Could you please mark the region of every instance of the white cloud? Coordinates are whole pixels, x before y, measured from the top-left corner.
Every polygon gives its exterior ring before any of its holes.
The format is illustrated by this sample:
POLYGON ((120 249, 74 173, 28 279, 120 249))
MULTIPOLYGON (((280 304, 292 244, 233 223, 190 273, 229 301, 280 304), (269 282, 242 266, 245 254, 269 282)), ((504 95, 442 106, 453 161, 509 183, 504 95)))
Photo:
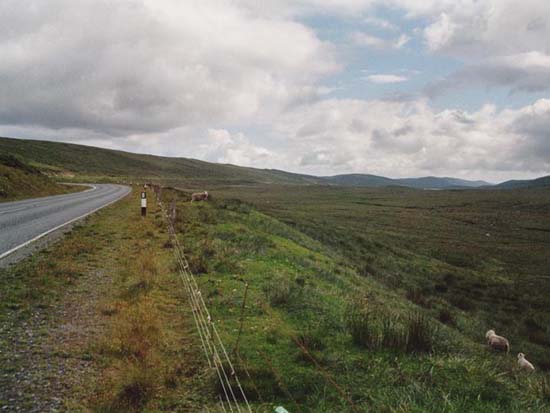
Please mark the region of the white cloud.
POLYGON ((411 37, 405 34, 401 34, 394 42, 394 47, 398 49, 399 49, 406 45, 411 39, 411 37))
MULTIPOLYGON (((422 26, 414 32, 432 54, 450 56, 466 65, 429 88, 433 95, 458 86, 505 87, 512 91, 547 92, 550 82, 550 3, 546 0, 524 0, 519 7, 516 0, 264 0, 238 0, 231 2, 216 0, 79 0, 22 1, 3 0, 0 5, 3 23, 0 27, 0 134, 76 142, 169 155, 181 155, 252 166, 286 168, 324 174, 355 171, 397 175, 445 174, 493 179, 548 173, 550 154, 548 136, 549 100, 542 99, 522 108, 497 110, 491 105, 467 112, 451 109, 436 110, 425 100, 417 100, 412 92, 407 101, 393 101, 327 98, 339 85, 330 77, 346 64, 347 52, 358 48, 337 49, 338 45, 320 39, 304 17, 318 14, 337 19, 352 19, 384 33, 382 37, 358 30, 349 37, 355 46, 384 50, 402 50, 411 40, 394 22, 375 17, 379 7, 390 7, 422 26)), ((388 73, 370 73, 365 79, 375 83, 400 83, 414 74, 388 69, 388 73)))
POLYGON ((449 43, 454 34, 457 29, 457 25, 453 22, 446 13, 442 13, 437 21, 429 26, 424 31, 424 35, 428 48, 433 51, 436 51, 442 48, 449 43))
POLYGON ((367 76, 366 77, 367 80, 373 83, 379 84, 398 83, 407 81, 408 79, 407 77, 389 74, 376 74, 367 76))
POLYGON ((371 26, 385 30, 392 31, 396 31, 400 28, 398 26, 387 20, 374 16, 367 16, 364 20, 365 23, 371 26))
POLYGON ((399 49, 406 45, 410 41, 410 37, 405 34, 401 34, 398 38, 390 39, 386 39, 382 38, 363 32, 358 31, 351 34, 351 39, 356 45, 361 46, 378 49, 399 49))
POLYGON ((427 0, 423 1, 407 0, 391 0, 393 5, 404 10, 411 17, 427 19, 429 22, 423 31, 425 41, 430 50, 469 60, 476 58, 484 58, 493 56, 510 55, 535 51, 549 54, 550 22, 550 3, 546 0, 525 0, 520 3, 516 0, 486 0, 482 1, 466 0, 427 0))
POLYGON ((200 158, 216 162, 259 167, 264 168, 267 162, 278 162, 278 155, 263 147, 254 144, 242 133, 238 133, 232 134, 228 131, 224 129, 209 129, 206 138, 198 147, 198 151, 202 152, 200 158))
POLYGON ((323 174, 352 172, 375 173, 390 176, 419 176, 428 174, 455 175, 466 178, 483 178, 497 181, 506 179, 512 174, 519 177, 547 174, 550 169, 550 142, 547 138, 548 122, 550 118, 550 100, 542 99, 522 109, 497 111, 493 105, 487 105, 474 112, 447 109, 436 112, 425 100, 406 102, 368 101, 346 99, 329 99, 305 106, 298 110, 288 114, 279 122, 278 135, 290 137, 289 163, 310 173, 323 174))
POLYGON ((61 0, 34 3, 6 0, 0 3, 0 12, 4 22, 0 30, 0 95, 7 97, 0 106, 0 125, 38 125, 54 129, 78 128, 122 136, 134 133, 160 132, 188 125, 210 125, 217 122, 245 121, 264 114, 272 115, 291 105, 319 97, 316 82, 319 78, 337 69, 331 46, 319 40, 310 28, 294 21, 253 15, 227 2, 208 0, 197 2, 183 2, 172 0, 77 1, 61 0))
POLYGON ((234 3, 239 5, 256 14, 260 14, 266 16, 282 16, 286 17, 293 16, 299 16, 316 14, 347 15, 354 15, 377 4, 379 0, 264 0, 260 1, 256 0, 234 0, 234 3))
POLYGON ((430 94, 437 94, 452 88, 468 86, 481 87, 485 86, 492 87, 497 86, 509 88, 513 92, 537 92, 548 90, 550 82, 548 63, 550 52, 550 2, 546 0, 526 0, 519 3, 515 0, 426 0, 421 2, 412 0, 391 0, 392 5, 404 11, 409 18, 421 19, 428 22, 420 30, 428 50, 435 54, 450 56, 466 63, 465 67, 428 87, 430 94))

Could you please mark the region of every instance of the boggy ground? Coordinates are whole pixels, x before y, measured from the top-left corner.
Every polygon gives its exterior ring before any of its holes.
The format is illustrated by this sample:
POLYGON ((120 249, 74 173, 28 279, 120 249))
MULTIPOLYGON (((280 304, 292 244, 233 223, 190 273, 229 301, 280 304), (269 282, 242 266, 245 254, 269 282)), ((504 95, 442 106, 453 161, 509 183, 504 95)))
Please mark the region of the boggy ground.
POLYGON ((138 200, 134 194, 90 217, 59 242, 47 250, 0 272, 0 411, 13 412, 88 411, 105 412, 161 411, 198 411, 210 403, 210 378, 203 365, 181 286, 174 272, 172 253, 160 214, 155 212, 154 202, 146 220, 139 217, 138 200))
POLYGON ((550 371, 550 271, 550 189, 425 191, 402 188, 353 188, 321 186, 300 187, 292 186, 229 187, 211 191, 215 198, 237 198, 252 203, 260 210, 307 234, 338 252, 363 276, 375 279, 452 328, 476 341, 482 341, 485 331, 492 328, 510 339, 512 353, 525 352, 540 370, 550 371))
MULTIPOLYGON (((359 251, 351 249, 356 232, 351 231, 354 211, 334 198, 325 206, 322 197, 308 199, 301 187, 284 200, 284 192, 262 195, 254 194, 257 203, 274 215, 279 213, 315 234, 333 234, 333 243, 317 241, 294 228, 260 212, 248 204, 213 191, 213 201, 206 203, 188 203, 188 194, 163 192, 166 198, 177 198, 176 228, 182 243, 186 246, 191 268, 195 272, 203 294, 225 342, 236 359, 237 372, 256 411, 272 411, 274 406, 282 405, 292 412, 490 412, 549 411, 550 381, 544 371, 528 376, 517 370, 515 355, 492 354, 484 343, 482 324, 477 324, 479 331, 463 328, 474 319, 469 313, 452 311, 451 317, 458 317, 460 327, 439 318, 439 311, 429 306, 422 306, 407 297, 406 291, 380 278, 363 273, 352 258, 359 251)), ((381 236, 378 244, 365 244, 369 256, 380 254, 375 269, 383 262, 393 263, 397 253, 402 253, 397 264, 416 265, 419 272, 427 262, 432 270, 452 268, 443 262, 417 261, 418 256, 399 249, 385 250, 385 237, 381 236)), ((390 225, 393 217, 371 223, 377 226, 390 225)), ((232 198, 248 193, 245 188, 231 191, 232 198)), ((415 278, 407 281, 413 285, 419 278, 415 278)))

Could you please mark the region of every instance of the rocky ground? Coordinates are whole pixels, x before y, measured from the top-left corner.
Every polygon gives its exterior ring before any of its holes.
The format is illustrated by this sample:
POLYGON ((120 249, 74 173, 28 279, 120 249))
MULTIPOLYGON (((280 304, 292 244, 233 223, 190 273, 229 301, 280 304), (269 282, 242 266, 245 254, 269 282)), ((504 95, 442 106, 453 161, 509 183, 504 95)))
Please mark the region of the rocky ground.
POLYGON ((2 412, 51 412, 64 411, 70 408, 71 400, 79 397, 74 390, 82 389, 83 393, 93 384, 98 374, 97 368, 89 351, 95 337, 104 326, 101 315, 101 298, 104 291, 111 285, 111 277, 102 270, 91 270, 79 278, 76 284, 65 291, 58 301, 49 306, 33 310, 29 317, 22 318, 18 311, 11 312, 8 317, 0 326, 0 334, 2 342, 0 357, 3 373, 0 379, 0 408, 2 412))

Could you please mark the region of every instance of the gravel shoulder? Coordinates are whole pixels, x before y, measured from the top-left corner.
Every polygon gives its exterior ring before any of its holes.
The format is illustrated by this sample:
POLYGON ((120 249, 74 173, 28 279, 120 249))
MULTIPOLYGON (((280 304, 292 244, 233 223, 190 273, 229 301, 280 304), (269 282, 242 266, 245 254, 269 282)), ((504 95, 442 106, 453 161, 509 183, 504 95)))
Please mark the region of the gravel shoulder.
POLYGON ((139 194, 134 194, 76 224, 65 236, 41 251, 0 271, 0 412, 45 412, 202 411, 202 407, 210 403, 209 383, 190 312, 180 281, 174 274, 173 251, 165 245, 168 238, 158 211, 152 211, 145 222, 139 216, 139 194), (124 350, 135 346, 146 378, 151 381, 149 389, 142 397, 138 410, 120 407, 127 388, 132 389, 135 369, 135 355, 124 350), (145 339, 155 345, 142 348, 132 328, 124 329, 132 323, 138 328, 148 323, 145 339), (150 276, 144 280, 143 274, 148 272, 150 276))
POLYGON ((67 401, 79 396, 72 390, 80 388, 84 394, 94 385, 99 373, 93 359, 87 350, 94 337, 101 333, 106 323, 98 315, 101 298, 112 282, 110 276, 101 270, 91 271, 80 279, 79 285, 67 291, 58 302, 45 308, 37 308, 23 321, 15 312, 2 323, 0 333, 2 337, 2 355, 1 359, 3 373, 0 379, 0 409, 7 412, 54 412, 67 410, 67 401))
MULTIPOLYGON (((85 220, 54 235, 57 242, 52 245, 52 237, 39 241, 50 246, 43 251, 7 268, 0 270, 0 283, 4 297, 0 315, 0 412, 43 412, 76 411, 68 408, 68 400, 77 399, 93 387, 99 373, 99 367, 90 355, 89 349, 95 339, 105 327, 105 320, 101 316, 101 303, 111 287, 113 278, 109 269, 111 261, 105 250, 115 233, 102 233, 117 206, 112 206, 107 210, 85 220), (68 233, 61 239, 62 233, 68 233)), ((33 248, 44 248, 43 244, 33 248)))

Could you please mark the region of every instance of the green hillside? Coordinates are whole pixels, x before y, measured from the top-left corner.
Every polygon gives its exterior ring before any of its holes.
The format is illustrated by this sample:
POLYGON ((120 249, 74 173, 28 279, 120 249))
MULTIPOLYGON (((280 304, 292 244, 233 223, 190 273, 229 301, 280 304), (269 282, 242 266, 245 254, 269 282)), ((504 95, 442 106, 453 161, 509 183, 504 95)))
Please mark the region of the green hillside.
POLYGON ((327 182, 338 185, 350 186, 379 187, 389 186, 394 185, 399 185, 392 179, 380 176, 367 174, 346 174, 344 175, 339 175, 324 177, 327 182))
MULTIPOLYGON (((167 205, 174 199, 177 212, 175 227, 197 281, 256 412, 272 412, 274 406, 283 405, 291 412, 546 412, 550 401, 550 312, 547 305, 550 232, 550 193, 547 189, 424 191, 399 187, 367 188, 307 184, 318 183, 316 178, 276 171, 212 164, 188 159, 156 157, 59 143, 0 139, 0 153, 9 153, 19 172, 52 183, 41 171, 60 178, 74 175, 74 179, 155 180, 189 189, 202 184, 212 191, 212 202, 190 204, 188 192, 165 188, 162 193, 167 205), (492 327, 511 340, 511 354, 494 354, 484 343, 484 333, 492 327), (530 376, 518 370, 515 355, 521 350, 538 369, 530 376)), ((123 384, 128 383, 138 402, 135 409, 120 410, 116 405, 98 411, 179 411, 175 406, 195 404, 178 385, 201 376, 201 398, 217 394, 216 381, 197 374, 201 352, 180 343, 181 330, 172 310, 188 304, 178 286, 166 225, 154 204, 143 226, 137 218, 136 198, 105 213, 118 227, 106 222, 101 233, 88 227, 84 238, 95 258, 80 257, 95 278, 97 262, 106 265, 102 253, 110 257, 110 265, 120 270, 121 292, 109 294, 115 310, 106 313, 116 327, 129 321, 140 327, 142 318, 155 323, 150 331, 122 329, 121 334, 103 333, 112 348, 124 347, 120 340, 147 352, 146 363, 136 365, 132 356, 93 345, 86 356, 106 378, 99 396, 78 403, 112 406, 109 401, 127 393, 123 384), (139 280, 149 261, 160 260, 151 279, 139 280), (179 368, 173 370, 176 350, 187 350, 179 368), (166 328, 171 345, 152 339, 166 328), (150 309, 159 306, 160 316, 150 321, 150 309), (145 238, 152 251, 144 254, 144 244, 135 240, 145 238), (136 331, 141 331, 146 338, 136 340, 136 331), (148 297, 146 301, 135 301, 135 295, 148 297), (104 250, 94 248, 101 239, 104 250), (134 231, 134 242, 126 241, 134 231), (125 265, 142 260, 138 266, 125 265)), ((73 264, 71 257, 61 260, 45 255, 43 265, 56 277, 66 275, 55 266, 73 264)), ((27 274, 47 292, 52 288, 40 269, 27 274)), ((190 323, 184 338, 198 345, 199 340, 190 323)), ((24 282, 15 269, 5 284, 24 282)), ((18 294, 26 300, 34 285, 30 284, 18 294)))
POLYGON ((419 178, 393 179, 381 176, 362 174, 350 174, 325 177, 318 177, 270 169, 261 169, 206 162, 192 159, 145 155, 87 146, 56 142, 0 138, 0 153, 15 154, 48 174, 65 174, 64 180, 69 178, 65 175, 75 175, 74 180, 124 180, 128 181, 145 179, 175 186, 200 187, 207 185, 211 188, 220 185, 247 185, 270 184, 305 185, 313 184, 370 187, 401 186, 419 188, 438 188, 475 187, 488 184, 481 181, 469 181, 452 178, 427 177, 419 178))
POLYGON ((504 189, 530 188, 535 188, 550 187, 550 175, 530 180, 513 180, 507 181, 497 185, 497 188, 504 189))
POLYGON ((61 194, 75 191, 75 187, 60 185, 55 182, 42 173, 36 168, 25 163, 17 157, 0 152, 0 202, 5 201, 10 201, 25 198, 61 194))
POLYGON ((0 138, 0 153, 16 155, 41 170, 55 174, 63 171, 71 173, 81 177, 122 178, 144 178, 155 180, 185 182, 191 185, 199 185, 204 182, 214 185, 218 183, 239 185, 261 183, 298 184, 306 184, 319 182, 318 178, 281 171, 241 167, 232 165, 210 163, 192 159, 152 156, 72 144, 45 141, 25 140, 6 138, 0 138))
MULTIPOLYGON (((326 197, 320 212, 302 216, 305 208, 298 208, 294 215, 288 211, 297 205, 298 191, 290 193, 291 201, 286 205, 280 191, 274 190, 264 201, 275 201, 288 222, 305 229, 319 239, 325 230, 333 233, 332 243, 328 238, 322 243, 240 201, 228 198, 208 204, 189 203, 185 194, 163 192, 166 200, 177 199, 176 227, 202 291, 226 343, 237 363, 236 370, 256 411, 272 411, 272 405, 283 405, 291 412, 497 412, 543 411, 550 400, 550 385, 544 374, 524 375, 516 369, 515 355, 493 354, 484 345, 485 325, 466 311, 446 305, 443 298, 424 297, 430 306, 407 298, 405 289, 418 284, 419 290, 432 284, 431 271, 444 278, 446 274, 457 273, 456 267, 441 260, 414 254, 399 246, 389 247, 385 238, 360 241, 355 234, 343 237, 330 222, 319 225, 331 197, 326 197), (365 250, 364 265, 372 264, 370 271, 356 269, 358 262, 336 245, 342 243, 348 250, 354 243, 365 250), (392 278, 410 276, 410 280, 392 278), (445 320, 440 314, 450 314, 445 320)), ((307 208, 321 200, 317 197, 302 193, 308 197, 307 208)), ((518 342, 513 342, 513 351, 518 350, 518 342)))
POLYGON ((236 198, 249 202, 264 212, 304 232, 345 256, 349 264, 366 277, 376 279, 406 299, 427 310, 430 314, 473 340, 482 341, 484 332, 490 328, 500 331, 512 340, 512 351, 528 353, 540 369, 550 371, 550 309, 547 304, 550 288, 548 273, 550 266, 550 191, 543 189, 515 190, 423 191, 401 188, 382 188, 378 189, 323 187, 296 188, 272 186, 268 188, 229 188, 214 194, 219 197, 236 198))

